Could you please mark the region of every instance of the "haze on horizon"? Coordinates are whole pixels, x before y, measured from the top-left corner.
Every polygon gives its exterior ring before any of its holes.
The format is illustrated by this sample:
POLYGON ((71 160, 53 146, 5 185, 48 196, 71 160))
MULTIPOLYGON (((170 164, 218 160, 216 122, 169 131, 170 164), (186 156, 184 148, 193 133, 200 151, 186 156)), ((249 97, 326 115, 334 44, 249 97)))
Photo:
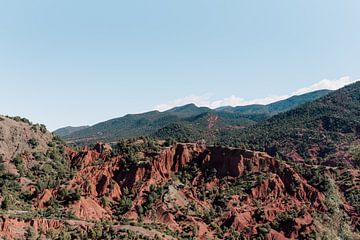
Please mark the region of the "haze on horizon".
POLYGON ((192 102, 202 106, 217 107, 227 105, 243 105, 253 103, 269 103, 296 94, 324 88, 336 89, 359 79, 360 33, 360 20, 358 16, 360 2, 356 0, 342 1, 282 1, 274 2, 212 1, 158 1, 108 1, 104 2, 88 1, 39 1, 0 1, 0 77, 1 81, 0 114, 25 116, 35 122, 45 123, 50 130, 69 125, 88 125, 130 113, 136 113, 157 109, 164 110, 171 107, 192 102))

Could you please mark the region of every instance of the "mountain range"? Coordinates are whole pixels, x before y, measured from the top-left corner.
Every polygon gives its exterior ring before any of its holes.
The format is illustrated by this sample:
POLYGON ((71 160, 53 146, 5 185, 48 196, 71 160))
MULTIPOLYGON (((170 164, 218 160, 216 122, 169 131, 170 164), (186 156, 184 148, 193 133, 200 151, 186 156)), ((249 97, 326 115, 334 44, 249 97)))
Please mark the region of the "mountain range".
POLYGON ((313 160, 324 161, 331 165, 344 164, 346 162, 344 158, 339 162, 337 159, 339 152, 347 152, 352 145, 356 144, 360 135, 360 82, 357 82, 312 101, 306 103, 288 111, 279 114, 257 124, 249 127, 243 130, 222 131, 218 140, 223 144, 228 144, 234 146, 246 145, 256 149, 266 150, 270 152, 280 152, 288 156, 301 160, 308 159, 313 160))
POLYGON ((178 128, 183 130, 178 132, 172 137, 185 142, 194 138, 203 138, 210 142, 214 142, 218 132, 224 129, 241 129, 265 120, 279 113, 287 111, 307 102, 312 101, 326 95, 332 91, 326 90, 321 90, 289 98, 288 99, 265 105, 254 105, 234 107, 223 107, 215 109, 211 109, 206 107, 198 107, 192 104, 174 108, 164 112, 154 111, 138 114, 131 114, 96 124, 90 127, 68 127, 59 129, 53 132, 67 141, 77 143, 93 143, 99 141, 111 142, 124 138, 129 138, 143 136, 164 136, 168 129, 178 128))

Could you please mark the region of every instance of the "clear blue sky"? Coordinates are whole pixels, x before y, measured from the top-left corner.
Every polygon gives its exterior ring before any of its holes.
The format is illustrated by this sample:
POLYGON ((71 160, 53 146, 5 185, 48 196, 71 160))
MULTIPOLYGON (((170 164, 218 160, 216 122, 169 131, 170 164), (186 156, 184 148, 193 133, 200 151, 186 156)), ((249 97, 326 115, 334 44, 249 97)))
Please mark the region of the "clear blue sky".
POLYGON ((36 122, 46 123, 52 130, 60 126, 90 124, 113 117, 154 109, 157 105, 188 96, 210 94, 213 99, 221 99, 233 95, 248 99, 262 98, 271 95, 283 95, 325 79, 336 79, 343 76, 360 77, 360 0, 277 0, 273 1, 211 0, 133 0, 129 1, 53 0, 0 0, 0 114, 25 116, 36 122))

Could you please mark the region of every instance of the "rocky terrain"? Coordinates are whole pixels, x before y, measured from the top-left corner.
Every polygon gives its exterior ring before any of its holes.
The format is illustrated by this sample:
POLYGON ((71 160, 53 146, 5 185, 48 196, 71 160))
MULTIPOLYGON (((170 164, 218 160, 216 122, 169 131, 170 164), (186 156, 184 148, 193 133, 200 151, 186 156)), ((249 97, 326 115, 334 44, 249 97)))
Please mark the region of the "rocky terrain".
MULTIPOLYGON (((49 139, 48 143, 35 146, 28 142, 29 148, 25 145, 15 158, 9 162, 16 167, 17 173, 12 173, 3 167, 1 171, 1 203, 0 236, 9 239, 203 239, 317 239, 321 237, 359 239, 359 210, 346 194, 349 189, 359 189, 359 170, 347 168, 333 168, 290 163, 262 152, 256 152, 238 148, 213 147, 202 144, 179 144, 168 142, 160 142, 147 138, 119 142, 111 146, 107 144, 97 144, 93 147, 85 147, 80 150, 68 147, 60 140, 46 132, 41 134, 29 123, 3 118, 16 126, 34 131, 28 136, 38 141, 49 139)), ((20 129, 13 137, 19 134, 23 137, 20 129)), ((11 142, 7 140, 7 148, 11 142)))
POLYGON ((0 162, 2 162, 7 170, 12 173, 17 174, 17 171, 15 167, 11 162, 18 154, 26 153, 29 154, 36 152, 46 152, 47 148, 47 143, 51 140, 53 136, 49 133, 44 125, 33 125, 26 119, 18 117, 14 118, 5 117, 0 115, 0 162))

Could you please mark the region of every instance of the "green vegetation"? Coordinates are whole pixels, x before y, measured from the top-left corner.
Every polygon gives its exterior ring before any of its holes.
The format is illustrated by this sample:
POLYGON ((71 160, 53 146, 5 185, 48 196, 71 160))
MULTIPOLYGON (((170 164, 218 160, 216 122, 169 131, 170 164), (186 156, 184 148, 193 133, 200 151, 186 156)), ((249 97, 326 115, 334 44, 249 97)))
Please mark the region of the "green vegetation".
POLYGON ((72 190, 68 190, 64 188, 61 188, 57 196, 57 200, 61 202, 66 205, 67 205, 71 204, 80 200, 81 194, 81 190, 79 189, 72 190))
POLYGON ((45 125, 43 124, 33 124, 31 128, 35 133, 39 131, 44 134, 47 132, 47 129, 45 125))
POLYGON ((299 173, 307 180, 309 184, 315 187, 322 192, 326 193, 330 188, 330 182, 329 178, 326 173, 326 168, 324 167, 320 167, 316 168, 302 165, 298 164, 294 166, 295 170, 299 173))
POLYGON ((277 215, 275 220, 271 225, 272 228, 278 231, 283 231, 281 230, 289 231, 293 226, 295 223, 295 219, 302 216, 304 212, 293 209, 290 210, 285 212, 280 213, 277 215))
POLYGON ((115 155, 119 154, 123 155, 121 165, 122 169, 125 169, 127 173, 136 166, 143 165, 149 165, 152 155, 158 153, 162 147, 156 141, 151 138, 147 137, 141 137, 138 139, 121 140, 113 146, 113 150, 112 154, 115 155), (139 157, 140 153, 146 154, 143 157, 139 157))
POLYGON ((356 145, 358 146, 354 146, 351 150, 351 153, 354 163, 355 166, 360 166, 360 145, 356 145))
MULTIPOLYGON (((11 162, 17 169, 18 175, 8 173, 4 168, 3 164, 0 165, 0 194, 3 198, 1 205, 1 209, 6 210, 10 210, 23 211, 24 213, 16 217, 33 218, 36 216, 53 217, 69 217, 68 213, 60 210, 60 204, 67 204, 79 200, 79 190, 68 191, 59 187, 73 177, 74 169, 70 168, 70 164, 64 152, 64 146, 62 142, 55 138, 49 145, 51 146, 45 154, 40 152, 34 152, 33 154, 25 153, 21 155, 17 155, 11 162), (48 208, 46 211, 40 210, 34 211, 31 207, 36 197, 46 189, 51 189, 53 188, 60 188, 59 194, 57 199, 53 199, 47 204, 48 208), (20 178, 26 179, 32 187, 22 188, 20 178), (24 159, 27 159, 25 164, 24 159)), ((32 138, 29 142, 33 147, 37 146, 37 140, 32 138)))
POLYGON ((26 118, 25 118, 18 116, 13 117, 7 116, 6 117, 11 119, 17 122, 21 122, 25 123, 29 125, 32 125, 32 122, 26 118))
POLYGON ((360 213, 360 190, 356 185, 356 180, 352 174, 348 171, 339 176, 337 180, 340 184, 340 187, 345 196, 345 197, 350 204, 355 207, 356 211, 360 213))
POLYGON ((203 138, 203 131, 200 130, 202 129, 197 128, 190 124, 182 123, 172 123, 165 127, 158 130, 154 135, 154 137, 161 139, 173 138, 180 142, 195 142, 198 140, 203 138))
POLYGON ((36 234, 33 228, 31 227, 29 227, 26 232, 24 236, 25 239, 28 240, 36 240, 37 238, 36 239, 36 234))
POLYGON ((1 203, 1 209, 5 210, 18 209, 23 209, 27 210, 30 209, 30 202, 27 201, 27 195, 21 191, 21 187, 18 181, 19 177, 6 171, 5 172, 4 166, 1 162, 0 164, 0 194, 3 198, 3 201, 1 203))
POLYGON ((74 169, 72 169, 69 163, 63 156, 64 150, 62 145, 57 145, 54 147, 49 149, 45 155, 41 154, 34 155, 39 159, 45 159, 42 161, 40 160, 40 164, 34 165, 31 169, 31 174, 33 175, 28 175, 29 178, 36 180, 37 184, 36 184, 38 192, 42 192, 44 189, 55 188, 59 186, 64 183, 72 177, 74 173, 74 169))
MULTIPOLYGON (((143 204, 140 209, 143 211, 138 211, 139 215, 141 215, 145 214, 153 209, 153 204, 158 200, 163 200, 161 199, 164 192, 164 188, 163 186, 159 186, 151 185, 149 190, 150 190, 147 194, 146 200, 144 204, 143 204)), ((140 207, 139 205, 138 207, 140 207)))
POLYGON ((30 146, 34 149, 39 145, 39 143, 37 139, 33 138, 31 138, 28 142, 30 146))
MULTIPOLYGON (((240 146, 244 145, 251 148, 259 150, 265 150, 273 154, 277 152, 286 155, 295 150, 305 160, 313 157, 310 149, 316 149, 315 156, 319 162, 323 162, 330 156, 336 152, 337 146, 342 144, 349 145, 355 138, 356 131, 360 124, 360 83, 355 83, 317 100, 303 105, 297 108, 284 113, 279 114, 264 122, 243 130, 225 131, 221 131, 219 135, 219 142, 233 146, 240 146)), ((339 166, 345 164, 338 161, 339 166)))
POLYGON ((90 127, 71 128, 71 127, 60 129, 54 132, 69 140, 74 140, 81 144, 82 143, 101 141, 116 141, 119 139, 143 136, 152 136, 163 139, 172 137, 181 142, 195 142, 204 138, 209 142, 215 142, 218 131, 236 129, 246 127, 267 119, 273 115, 296 107, 306 102, 311 101, 327 94, 330 91, 324 90, 298 96, 282 101, 264 106, 260 105, 254 105, 234 108, 226 107, 213 110, 205 107, 198 107, 192 104, 174 108, 164 112, 153 111, 140 114, 131 114, 94 125, 90 127), (97 134, 101 131, 101 135, 97 134))
POLYGON ((122 215, 126 213, 132 208, 133 202, 131 198, 132 197, 128 195, 124 195, 121 199, 119 203, 119 205, 117 210, 117 214, 115 215, 122 215))
MULTIPOLYGON (((36 235, 30 227, 26 233, 27 239, 42 239, 46 237, 47 239, 62 240, 66 240, 77 239, 81 240, 90 239, 96 239, 109 240, 113 239, 136 240, 146 240, 163 239, 158 236, 154 238, 142 234, 131 230, 126 228, 120 229, 116 229, 112 223, 107 221, 103 221, 95 224, 83 230, 75 226, 68 225, 64 225, 63 228, 58 230, 50 229, 46 232, 42 231, 36 235)), ((146 231, 146 226, 142 226, 146 231)))

